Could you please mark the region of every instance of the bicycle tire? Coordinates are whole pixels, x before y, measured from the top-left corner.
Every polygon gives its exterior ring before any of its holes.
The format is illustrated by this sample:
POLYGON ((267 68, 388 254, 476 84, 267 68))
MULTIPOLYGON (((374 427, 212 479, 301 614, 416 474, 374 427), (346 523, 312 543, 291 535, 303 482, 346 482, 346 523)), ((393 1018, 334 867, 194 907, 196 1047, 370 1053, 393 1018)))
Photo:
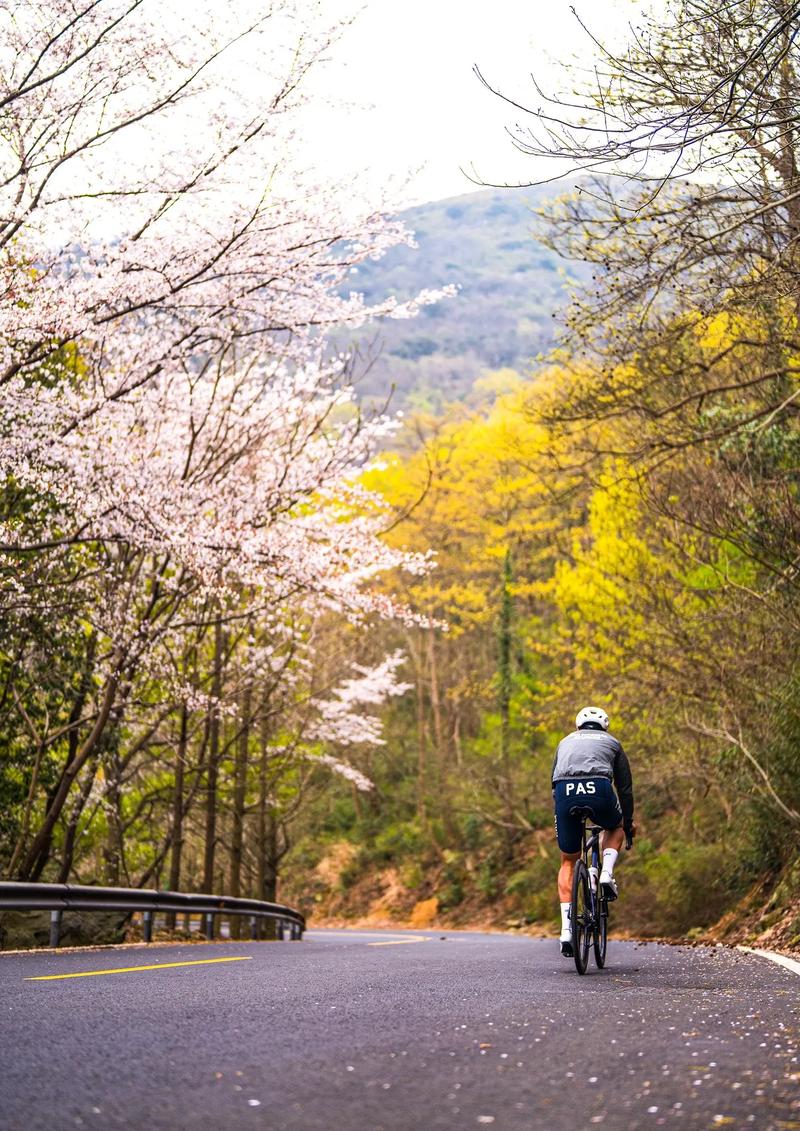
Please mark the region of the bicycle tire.
POLYGON ((607 951, 607 938, 608 904, 606 898, 598 897, 598 911, 597 922, 593 936, 593 945, 595 962, 599 970, 605 966, 607 951))
POLYGON ((579 974, 584 974, 587 968, 590 942, 592 934, 591 920, 592 916, 588 873, 584 860, 578 860, 575 865, 572 888, 571 911, 571 921, 573 956, 576 968, 579 974))

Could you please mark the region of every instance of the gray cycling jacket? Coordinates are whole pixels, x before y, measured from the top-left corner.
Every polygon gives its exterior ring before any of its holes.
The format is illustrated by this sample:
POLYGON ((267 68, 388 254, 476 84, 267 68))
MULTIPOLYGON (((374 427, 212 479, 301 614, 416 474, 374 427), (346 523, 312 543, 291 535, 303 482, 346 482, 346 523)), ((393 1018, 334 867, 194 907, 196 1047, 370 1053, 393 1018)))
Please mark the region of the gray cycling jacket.
POLYGON ((592 727, 586 727, 565 736, 558 745, 552 769, 552 783, 568 778, 597 775, 612 779, 619 799, 625 821, 632 820, 634 806, 632 778, 629 762, 620 742, 612 735, 604 730, 592 727))

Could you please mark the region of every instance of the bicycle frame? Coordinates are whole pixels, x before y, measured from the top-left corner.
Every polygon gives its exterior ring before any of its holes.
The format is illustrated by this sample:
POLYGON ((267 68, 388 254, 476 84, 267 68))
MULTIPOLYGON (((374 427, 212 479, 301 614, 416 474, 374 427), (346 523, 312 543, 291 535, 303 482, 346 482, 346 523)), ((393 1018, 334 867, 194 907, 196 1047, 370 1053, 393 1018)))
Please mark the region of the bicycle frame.
POLYGON ((602 831, 601 826, 593 825, 587 829, 587 818, 584 816, 582 823, 582 857, 586 865, 589 876, 590 903, 592 919, 597 922, 601 913, 607 914, 607 907, 599 895, 600 853, 600 835, 602 831))
POLYGON ((581 854, 575 865, 571 913, 573 941, 573 955, 578 972, 583 975, 587 970, 589 947, 593 946, 596 963, 599 969, 604 966, 606 957, 608 905, 599 888, 601 827, 595 824, 587 825, 593 814, 590 808, 575 807, 575 815, 581 818, 581 854))

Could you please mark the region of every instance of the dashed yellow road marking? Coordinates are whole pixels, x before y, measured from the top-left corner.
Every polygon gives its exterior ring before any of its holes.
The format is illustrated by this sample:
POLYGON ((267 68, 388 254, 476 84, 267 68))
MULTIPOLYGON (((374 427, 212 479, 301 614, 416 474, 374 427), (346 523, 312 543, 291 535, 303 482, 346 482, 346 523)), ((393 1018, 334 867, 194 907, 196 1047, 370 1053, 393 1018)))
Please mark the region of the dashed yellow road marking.
POLYGON ((367 943, 368 946, 385 946, 400 945, 414 943, 419 943, 427 941, 430 941, 430 938, 425 936, 413 936, 398 939, 367 943))
MULTIPOLYGON (((305 934, 310 937, 317 937, 323 939, 337 937, 351 940, 360 941, 366 938, 385 939, 388 932, 385 930, 364 930, 357 928, 339 930, 339 929, 322 928, 316 929, 311 928, 305 934)), ((395 935, 390 937, 400 937, 395 935)))
POLYGON ((57 980, 145 971, 159 970, 170 968, 243 961, 251 960, 251 956, 231 956, 211 959, 195 960, 147 965, 142 965, 126 968, 118 968, 30 977, 23 980, 38 981, 57 980))

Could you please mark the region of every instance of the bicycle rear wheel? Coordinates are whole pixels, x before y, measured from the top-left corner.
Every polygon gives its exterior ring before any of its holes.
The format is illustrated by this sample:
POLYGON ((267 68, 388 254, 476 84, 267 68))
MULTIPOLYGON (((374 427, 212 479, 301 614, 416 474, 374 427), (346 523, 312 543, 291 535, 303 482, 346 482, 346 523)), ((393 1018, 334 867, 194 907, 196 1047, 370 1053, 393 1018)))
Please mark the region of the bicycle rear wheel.
POLYGON ((608 905, 607 900, 603 898, 599 898, 597 907, 598 915, 597 922, 593 937, 593 944, 595 961, 598 968, 602 969, 605 963, 607 948, 607 937, 608 905))
POLYGON ((592 932, 592 915, 588 873, 584 860, 578 860, 575 865, 573 880, 571 906, 571 920, 573 955, 578 974, 584 974, 587 969, 589 949, 592 932))

